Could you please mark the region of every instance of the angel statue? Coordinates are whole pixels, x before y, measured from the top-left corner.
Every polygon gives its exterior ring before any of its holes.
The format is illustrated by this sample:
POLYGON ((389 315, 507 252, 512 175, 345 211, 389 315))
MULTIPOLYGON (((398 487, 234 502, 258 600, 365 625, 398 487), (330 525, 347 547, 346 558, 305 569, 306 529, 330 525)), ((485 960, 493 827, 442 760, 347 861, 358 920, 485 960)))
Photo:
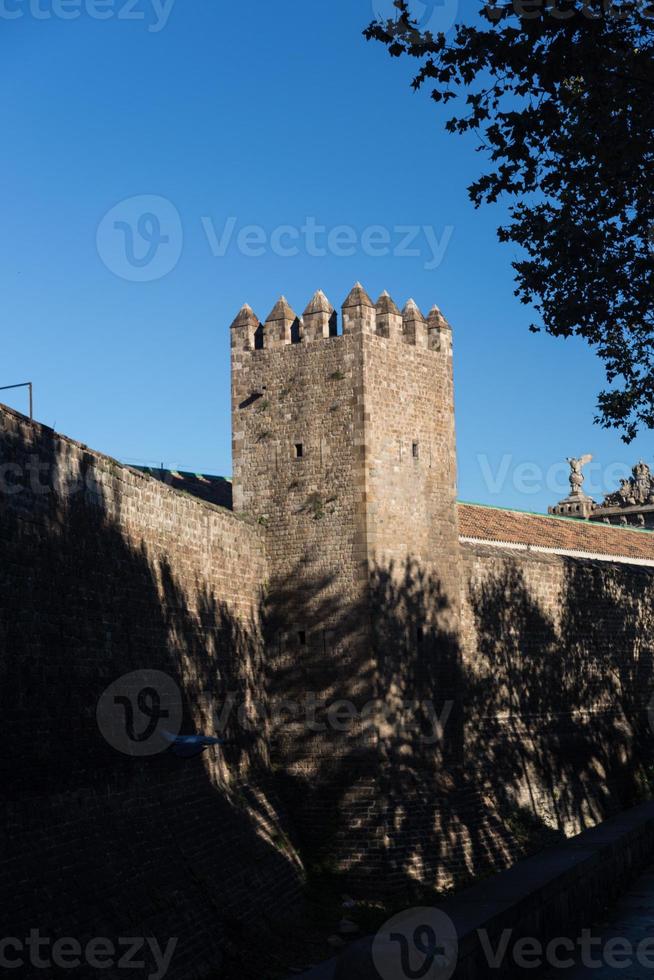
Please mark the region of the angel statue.
POLYGON ((571 489, 571 494, 577 496, 583 494, 582 487, 584 481, 584 477, 582 471, 583 466, 590 462, 593 458, 590 453, 578 458, 567 458, 571 471, 569 476, 569 480, 571 489))

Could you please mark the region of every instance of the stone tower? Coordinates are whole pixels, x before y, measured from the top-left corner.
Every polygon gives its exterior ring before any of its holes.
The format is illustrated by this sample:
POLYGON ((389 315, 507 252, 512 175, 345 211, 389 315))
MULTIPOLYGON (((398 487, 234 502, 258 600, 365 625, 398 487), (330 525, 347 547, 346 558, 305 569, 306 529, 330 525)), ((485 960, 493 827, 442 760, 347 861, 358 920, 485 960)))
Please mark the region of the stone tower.
POLYGON ((305 584, 321 586, 320 596, 311 588, 304 621, 287 625, 305 633, 307 639, 327 623, 315 620, 318 597, 332 596, 338 609, 330 610, 330 623, 335 626, 351 606, 366 597, 371 567, 392 568, 397 575, 409 558, 441 579, 455 605, 458 547, 451 329, 436 306, 426 320, 411 299, 401 313, 386 291, 373 303, 358 282, 343 303, 340 329, 333 306, 319 290, 299 318, 282 296, 262 324, 246 304, 231 326, 234 509, 266 526, 273 580, 298 589, 305 584))
MULTIPOLYGON (((459 547, 456 508, 456 478, 451 329, 436 306, 426 319, 411 299, 401 313, 386 291, 374 304, 358 282, 343 303, 341 322, 326 296, 318 290, 300 318, 282 296, 262 324, 246 304, 231 326, 234 509, 265 526, 271 576, 268 585, 270 670, 283 697, 300 699, 310 692, 324 707, 340 698, 357 707, 348 729, 331 724, 319 747, 309 739, 298 716, 295 748, 287 726, 288 758, 307 774, 346 756, 351 781, 353 746, 370 745, 370 733, 361 733, 371 720, 370 703, 386 701, 395 687, 414 697, 419 683, 415 662, 433 663, 450 656, 441 640, 456 635, 459 585, 459 547), (390 649, 396 664, 398 652, 412 678, 389 677, 390 649)), ((383 740, 384 725, 375 725, 375 750, 383 740)), ((378 766, 368 759, 368 775, 378 766)))

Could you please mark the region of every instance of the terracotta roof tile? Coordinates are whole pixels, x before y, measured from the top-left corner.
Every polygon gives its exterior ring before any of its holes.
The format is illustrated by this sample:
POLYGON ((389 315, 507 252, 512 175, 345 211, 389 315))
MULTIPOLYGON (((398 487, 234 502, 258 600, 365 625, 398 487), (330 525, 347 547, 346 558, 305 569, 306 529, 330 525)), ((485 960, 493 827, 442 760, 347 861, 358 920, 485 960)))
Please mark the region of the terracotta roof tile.
POLYGON ((570 551, 654 561, 654 532, 630 528, 624 528, 568 518, 508 510, 468 503, 459 503, 458 508, 460 531, 462 537, 570 551))

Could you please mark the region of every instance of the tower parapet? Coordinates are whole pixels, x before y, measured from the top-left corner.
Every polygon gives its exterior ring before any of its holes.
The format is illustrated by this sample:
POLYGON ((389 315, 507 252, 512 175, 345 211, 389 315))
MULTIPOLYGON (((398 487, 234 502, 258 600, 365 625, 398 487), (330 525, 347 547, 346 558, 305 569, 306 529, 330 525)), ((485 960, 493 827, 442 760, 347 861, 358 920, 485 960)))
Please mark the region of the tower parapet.
POLYGON ((360 283, 356 283, 342 305, 342 325, 339 331, 336 311, 322 290, 317 290, 306 307, 302 316, 298 316, 283 295, 277 302, 262 325, 248 303, 242 307, 232 324, 232 348, 239 351, 253 351, 278 349, 293 345, 333 339, 338 336, 354 336, 360 334, 381 337, 409 345, 444 353, 451 353, 451 329, 438 307, 434 305, 426 319, 413 299, 409 299, 401 313, 388 291, 384 290, 375 304, 360 283))

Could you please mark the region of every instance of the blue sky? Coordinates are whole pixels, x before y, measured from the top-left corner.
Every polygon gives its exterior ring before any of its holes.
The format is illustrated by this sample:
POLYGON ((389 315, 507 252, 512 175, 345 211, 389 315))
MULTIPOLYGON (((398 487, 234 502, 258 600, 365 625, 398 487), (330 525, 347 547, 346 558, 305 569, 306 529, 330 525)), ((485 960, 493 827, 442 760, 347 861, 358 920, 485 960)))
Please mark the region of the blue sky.
MULTIPOLYGON (((121 460, 230 474, 229 323, 245 300, 264 318, 282 291, 299 314, 319 286, 338 307, 357 278, 375 299, 385 287, 401 305, 412 295, 425 311, 436 301, 454 326, 460 497, 542 511, 564 493, 563 458, 592 451, 596 460, 591 489, 613 488, 626 465, 650 454, 648 434, 626 448, 617 435, 593 425, 596 392, 604 381, 600 363, 585 345, 528 333, 529 313, 513 296, 512 247, 498 245, 494 228, 502 219, 501 208, 474 211, 465 190, 483 163, 473 140, 446 135, 436 105, 410 89, 411 65, 389 58, 380 45, 365 43, 360 31, 390 0, 291 0, 231 4, 204 0, 0 0, 1 214, 0 259, 4 320, 0 384, 34 381, 36 418, 121 460), (147 220, 129 242, 129 228, 145 212, 160 222, 147 220), (307 241, 306 220, 326 230, 307 241), (405 225, 419 229, 402 249, 405 225), (135 262, 125 259, 131 243, 135 262)), ((469 19, 473 3, 444 0, 432 16, 469 19)), ((24 410, 25 394, 9 392, 3 400, 24 410)))

